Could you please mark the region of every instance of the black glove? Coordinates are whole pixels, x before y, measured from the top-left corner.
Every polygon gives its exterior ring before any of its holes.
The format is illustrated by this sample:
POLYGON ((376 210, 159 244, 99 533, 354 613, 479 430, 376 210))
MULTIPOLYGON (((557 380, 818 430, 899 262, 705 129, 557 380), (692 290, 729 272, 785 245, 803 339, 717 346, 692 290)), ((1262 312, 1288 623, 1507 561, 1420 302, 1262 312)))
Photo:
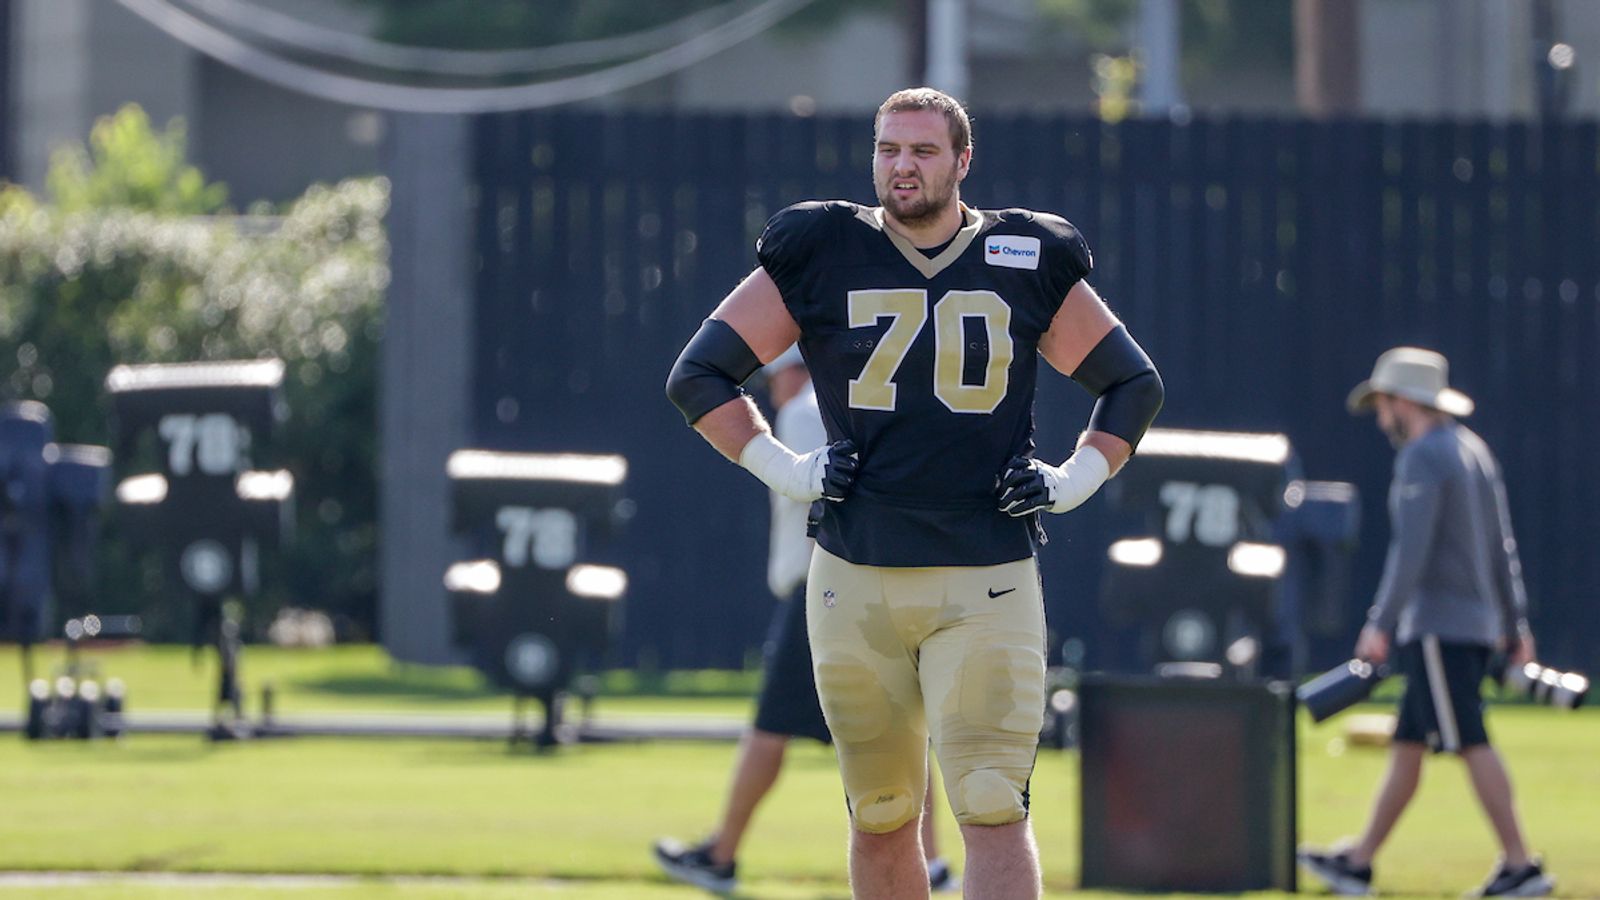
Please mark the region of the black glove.
POLYGON ((1103 455, 1093 446, 1082 446, 1060 466, 1054 466, 1036 459, 1018 456, 1010 459, 997 480, 998 508, 1015 518, 1041 511, 1065 513, 1079 506, 1097 491, 1109 476, 1109 465, 1103 455))
POLYGON ((856 446, 849 439, 844 439, 828 445, 822 483, 822 499, 832 502, 838 502, 846 498, 852 489, 859 470, 859 456, 856 446))
POLYGON ((1028 457, 1016 456, 1009 460, 997 479, 998 509, 1014 517, 1022 517, 1050 507, 1053 502, 1043 463, 1028 457))

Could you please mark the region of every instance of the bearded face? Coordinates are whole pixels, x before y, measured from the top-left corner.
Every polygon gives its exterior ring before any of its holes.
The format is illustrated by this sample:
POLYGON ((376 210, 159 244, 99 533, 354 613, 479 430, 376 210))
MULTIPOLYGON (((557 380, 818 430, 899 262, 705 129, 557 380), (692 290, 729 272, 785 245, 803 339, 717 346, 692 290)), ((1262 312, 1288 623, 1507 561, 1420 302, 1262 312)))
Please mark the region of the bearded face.
POLYGON ((941 171, 931 166, 895 166, 877 182, 877 195, 880 203, 891 216, 908 226, 917 227, 934 221, 953 204, 957 185, 957 165, 953 160, 941 171))
POLYGON ((1376 422, 1381 432, 1386 436, 1393 447, 1397 450, 1404 445, 1406 439, 1405 430, 1396 409, 1392 398, 1382 394, 1376 394, 1373 399, 1376 422))
POLYGON ((914 228, 935 222, 955 204, 958 185, 966 173, 969 151, 958 154, 953 150, 948 125, 942 113, 934 110, 913 110, 886 114, 879 125, 874 163, 874 182, 877 196, 886 213, 906 226, 914 228))

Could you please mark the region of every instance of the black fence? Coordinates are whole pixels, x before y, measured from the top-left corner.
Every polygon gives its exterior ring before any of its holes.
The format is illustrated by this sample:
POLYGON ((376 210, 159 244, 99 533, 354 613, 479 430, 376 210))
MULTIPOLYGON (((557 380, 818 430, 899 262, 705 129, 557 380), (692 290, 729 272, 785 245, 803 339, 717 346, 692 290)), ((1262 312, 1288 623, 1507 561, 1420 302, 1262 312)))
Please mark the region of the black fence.
MULTIPOLYGON (((1595 470, 1600 388, 1600 207, 1596 125, 1228 120, 1105 123, 1081 117, 988 116, 978 113, 975 161, 962 198, 980 207, 1028 206, 1062 213, 1083 230, 1096 254, 1095 284, 1159 363, 1169 388, 1162 425, 1283 432, 1290 437, 1310 478, 1354 481, 1362 489, 1364 526, 1345 631, 1323 644, 1317 663, 1348 651, 1376 583, 1388 530, 1384 502, 1393 453, 1370 422, 1346 415, 1342 398, 1384 348, 1404 342, 1433 347, 1451 357, 1453 382, 1480 403, 1470 422, 1502 458, 1543 656, 1554 664, 1600 670, 1600 554, 1590 548, 1600 496, 1595 470)), ((548 113, 484 118, 477 125, 478 334, 473 419, 476 440, 492 448, 623 452, 633 465, 627 491, 637 504, 623 561, 634 578, 618 663, 737 666, 759 645, 772 603, 764 586, 767 505, 760 485, 702 444, 662 396, 661 385, 675 354, 716 302, 755 264, 752 243, 768 215, 801 198, 871 199, 869 118, 548 113)), ((1102 507, 1054 520, 1043 557, 1050 621, 1057 636, 1087 636, 1092 664, 1105 627, 1098 610, 1102 507)), ((1063 378, 1041 378, 1038 419, 1045 456, 1064 457, 1090 406, 1085 395, 1063 378)))

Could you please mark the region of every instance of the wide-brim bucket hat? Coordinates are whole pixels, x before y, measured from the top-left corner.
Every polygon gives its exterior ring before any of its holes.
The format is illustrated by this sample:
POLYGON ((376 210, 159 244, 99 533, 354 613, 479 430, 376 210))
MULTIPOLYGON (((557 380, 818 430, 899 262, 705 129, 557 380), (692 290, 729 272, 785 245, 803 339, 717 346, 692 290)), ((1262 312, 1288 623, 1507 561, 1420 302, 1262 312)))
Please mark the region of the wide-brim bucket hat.
POLYGON ((1466 395, 1448 385, 1448 360, 1438 352, 1412 347, 1397 347, 1384 352, 1376 361, 1371 376, 1354 387, 1347 397, 1347 408, 1353 415, 1372 411, 1374 395, 1380 393, 1401 397, 1453 416, 1468 416, 1474 411, 1475 403, 1466 395))

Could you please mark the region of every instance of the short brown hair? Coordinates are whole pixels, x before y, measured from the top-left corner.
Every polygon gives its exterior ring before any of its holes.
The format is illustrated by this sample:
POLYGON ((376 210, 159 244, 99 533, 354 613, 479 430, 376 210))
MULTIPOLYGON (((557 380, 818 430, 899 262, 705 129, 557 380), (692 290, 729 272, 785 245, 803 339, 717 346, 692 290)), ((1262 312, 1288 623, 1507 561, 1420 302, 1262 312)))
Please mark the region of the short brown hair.
POLYGON ((883 118, 888 113, 911 111, 934 110, 943 113, 948 123, 953 149, 958 155, 972 145, 971 123, 967 113, 959 101, 944 92, 928 87, 918 87, 897 91, 886 99, 878 109, 874 122, 875 136, 883 118))

